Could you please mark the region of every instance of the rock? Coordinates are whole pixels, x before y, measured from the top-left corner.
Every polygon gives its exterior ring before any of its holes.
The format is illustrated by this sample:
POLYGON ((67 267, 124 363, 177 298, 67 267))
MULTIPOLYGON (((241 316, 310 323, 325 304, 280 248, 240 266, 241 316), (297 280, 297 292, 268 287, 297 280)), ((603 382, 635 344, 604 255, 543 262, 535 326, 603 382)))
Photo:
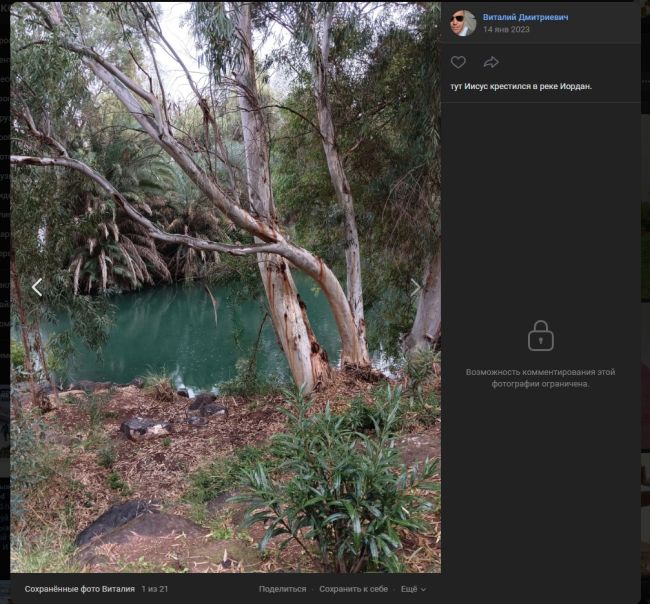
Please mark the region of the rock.
POLYGON ((209 393, 205 392, 197 395, 192 401, 189 407, 189 410, 196 410, 200 409, 204 405, 210 403, 216 400, 216 395, 209 393))
POLYGON ((197 427, 201 427, 206 426, 208 422, 207 418, 196 415, 190 415, 187 419, 187 423, 192 426, 197 427))
POLYGON ((189 394, 187 390, 185 389, 180 389, 178 390, 177 391, 177 395, 181 397, 188 398, 189 398, 189 394))
POLYGON ((130 383, 130 385, 134 386, 141 389, 142 388, 144 387, 144 380, 141 378, 134 378, 130 383))
POLYGON ((221 572, 225 569, 233 568, 251 571, 261 568, 261 561, 256 547, 238 539, 216 540, 210 538, 210 531, 183 517, 162 512, 151 514, 142 514, 122 525, 95 538, 75 554, 75 562, 106 572, 118 572, 131 563, 137 567, 145 563, 148 569, 169 569, 203 573, 210 572, 221 572))
POLYGON ((138 417, 133 417, 123 422, 120 429, 130 440, 135 441, 169 435, 172 431, 172 427, 170 422, 145 419, 138 417))
POLYGON ((78 534, 75 540, 75 545, 80 546, 84 545, 92 540, 96 537, 102 535, 123 525, 137 517, 147 512, 154 513, 158 507, 154 504, 141 500, 136 500, 113 506, 101 515, 90 525, 78 534))
POLYGON ((220 414, 227 417, 228 413, 227 409, 223 404, 215 403, 217 396, 211 393, 204 392, 197 395, 191 402, 188 408, 188 411, 192 416, 197 414, 203 417, 220 414))
POLYGON ((94 392, 101 390, 106 390, 112 387, 112 382, 95 382, 91 381, 81 380, 82 381, 75 382, 70 385, 69 390, 81 390, 87 393, 94 392))
POLYGON ((130 502, 121 506, 115 506, 93 523, 89 529, 107 516, 106 521, 102 522, 102 531, 93 535, 84 542, 88 544, 80 550, 75 558, 83 564, 95 564, 104 562, 104 556, 100 553, 103 545, 112 544, 117 547, 111 549, 122 549, 123 558, 127 558, 133 551, 135 547, 141 546, 143 541, 153 542, 162 555, 167 556, 168 552, 175 551, 168 547, 180 538, 205 538, 209 531, 182 517, 159 512, 149 513, 146 502, 130 502), (166 548, 161 551, 162 542, 166 542, 166 548))
POLYGON ((228 416, 228 409, 223 405, 215 403, 207 403, 200 408, 200 415, 202 416, 221 415, 228 416))

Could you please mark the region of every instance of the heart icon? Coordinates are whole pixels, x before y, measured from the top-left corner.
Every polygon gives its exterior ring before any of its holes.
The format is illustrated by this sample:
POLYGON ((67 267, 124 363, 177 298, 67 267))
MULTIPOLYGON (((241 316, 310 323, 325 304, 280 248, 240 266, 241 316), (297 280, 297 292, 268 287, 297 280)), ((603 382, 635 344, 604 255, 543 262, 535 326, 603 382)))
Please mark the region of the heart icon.
POLYGON ((464 56, 452 56, 451 59, 451 63, 455 68, 459 69, 461 68, 465 65, 466 61, 466 57, 464 56))

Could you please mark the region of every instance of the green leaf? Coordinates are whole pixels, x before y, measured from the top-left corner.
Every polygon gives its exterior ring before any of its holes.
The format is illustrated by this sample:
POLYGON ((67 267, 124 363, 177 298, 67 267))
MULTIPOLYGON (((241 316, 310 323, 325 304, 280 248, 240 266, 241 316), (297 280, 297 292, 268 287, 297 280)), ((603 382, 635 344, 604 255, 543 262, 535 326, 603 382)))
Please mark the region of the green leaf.
POLYGON ((323 522, 323 526, 331 523, 337 520, 342 519, 348 518, 349 517, 345 514, 341 512, 337 512, 337 513, 332 514, 326 518, 323 522))
POLYGON ((375 538, 370 538, 369 542, 369 546, 372 559, 375 561, 377 560, 379 556, 379 552, 375 538))

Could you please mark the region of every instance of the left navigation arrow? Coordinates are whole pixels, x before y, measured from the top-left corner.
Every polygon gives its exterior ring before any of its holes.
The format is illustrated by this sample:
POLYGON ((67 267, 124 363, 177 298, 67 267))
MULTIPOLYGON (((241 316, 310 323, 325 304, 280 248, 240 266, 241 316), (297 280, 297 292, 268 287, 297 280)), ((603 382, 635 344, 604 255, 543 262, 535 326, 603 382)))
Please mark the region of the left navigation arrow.
POLYGON ((37 289, 37 287, 42 280, 42 278, 39 278, 32 286, 32 288, 36 294, 38 294, 39 297, 42 297, 42 293, 37 289))

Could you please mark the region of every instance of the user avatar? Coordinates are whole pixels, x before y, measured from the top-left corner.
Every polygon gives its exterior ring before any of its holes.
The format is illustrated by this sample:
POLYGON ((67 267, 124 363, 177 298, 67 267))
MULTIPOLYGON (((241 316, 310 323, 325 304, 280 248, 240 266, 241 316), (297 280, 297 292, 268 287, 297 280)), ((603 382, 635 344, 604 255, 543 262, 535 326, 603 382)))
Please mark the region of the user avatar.
POLYGON ((450 25, 452 32, 459 36, 465 37, 470 35, 475 31, 477 23, 475 16, 470 12, 466 10, 458 10, 452 14, 450 25))

